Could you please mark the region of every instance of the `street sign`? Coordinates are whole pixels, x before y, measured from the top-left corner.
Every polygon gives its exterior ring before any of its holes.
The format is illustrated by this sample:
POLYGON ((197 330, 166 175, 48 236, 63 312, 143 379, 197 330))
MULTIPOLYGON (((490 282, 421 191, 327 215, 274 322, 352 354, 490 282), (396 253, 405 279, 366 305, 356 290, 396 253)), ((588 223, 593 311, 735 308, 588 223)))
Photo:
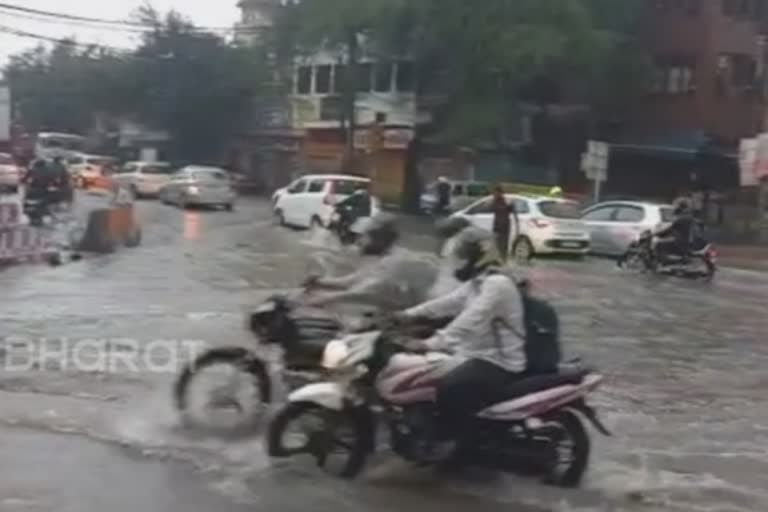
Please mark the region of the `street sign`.
POLYGON ((581 167, 587 178, 595 182, 595 201, 599 200, 601 183, 607 180, 607 173, 609 164, 610 150, 609 144, 597 141, 589 141, 588 144, 587 152, 582 155, 581 167))
POLYGON ((757 163, 758 145, 758 138, 742 139, 740 146, 739 162, 740 166, 740 183, 742 187, 754 186, 758 185, 758 180, 755 172, 757 163))

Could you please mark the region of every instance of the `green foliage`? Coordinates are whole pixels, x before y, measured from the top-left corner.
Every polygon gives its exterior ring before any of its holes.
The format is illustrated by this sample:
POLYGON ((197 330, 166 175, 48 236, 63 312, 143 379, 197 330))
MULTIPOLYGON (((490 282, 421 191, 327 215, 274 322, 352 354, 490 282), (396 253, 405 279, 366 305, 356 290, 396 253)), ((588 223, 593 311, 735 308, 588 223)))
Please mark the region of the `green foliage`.
POLYGON ((257 49, 232 46, 216 35, 200 31, 175 12, 163 16, 147 7, 137 14, 138 20, 153 28, 143 36, 140 46, 133 53, 119 54, 96 48, 82 48, 70 41, 59 44, 50 50, 41 47, 14 57, 5 71, 21 110, 21 117, 29 130, 48 129, 85 132, 91 127, 96 114, 114 118, 131 118, 154 128, 168 131, 173 137, 173 157, 191 160, 215 159, 225 140, 248 122, 253 98, 261 92, 267 75, 265 59, 257 49))
POLYGON ((301 53, 308 53, 322 44, 328 47, 345 49, 345 34, 351 29, 364 37, 367 52, 387 56, 405 56, 416 61, 421 92, 445 98, 438 116, 445 129, 444 138, 462 140, 486 136, 499 128, 510 103, 521 101, 535 103, 578 102, 593 104, 597 111, 611 113, 620 109, 642 91, 648 62, 635 43, 635 32, 642 0, 486 0, 474 2, 463 0, 302 0, 298 6, 292 5, 290 20, 298 29, 294 47, 301 53))

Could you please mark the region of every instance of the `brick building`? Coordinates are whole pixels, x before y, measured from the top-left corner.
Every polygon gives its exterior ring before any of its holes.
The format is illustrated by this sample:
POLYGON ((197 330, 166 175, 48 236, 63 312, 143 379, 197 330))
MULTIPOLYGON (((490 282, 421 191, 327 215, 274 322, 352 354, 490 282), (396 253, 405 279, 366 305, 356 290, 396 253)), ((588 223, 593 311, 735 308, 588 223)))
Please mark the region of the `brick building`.
POLYGON ((654 72, 646 95, 633 111, 617 136, 607 191, 614 193, 669 197, 680 192, 703 186, 724 191, 738 186, 737 148, 741 138, 752 136, 763 128, 765 115, 766 23, 768 12, 768 0, 646 0, 640 39, 652 58, 654 72))

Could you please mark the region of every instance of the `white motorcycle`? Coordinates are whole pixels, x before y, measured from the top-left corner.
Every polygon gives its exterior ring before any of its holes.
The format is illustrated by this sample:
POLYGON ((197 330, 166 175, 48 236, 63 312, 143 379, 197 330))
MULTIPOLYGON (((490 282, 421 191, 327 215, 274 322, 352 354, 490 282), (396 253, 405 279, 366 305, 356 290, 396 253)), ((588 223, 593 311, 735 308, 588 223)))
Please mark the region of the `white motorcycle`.
POLYGON ((374 411, 388 428, 393 451, 405 459, 421 465, 451 462, 466 466, 480 466, 508 472, 540 476, 548 483, 565 487, 578 486, 587 468, 590 455, 590 438, 581 418, 586 418, 601 434, 610 435, 584 398, 603 382, 603 376, 584 370, 575 370, 511 381, 509 389, 501 392, 499 400, 471 418, 472 438, 456 441, 440 426, 441 416, 435 405, 437 381, 462 361, 441 353, 412 355, 400 344, 393 342, 389 334, 371 332, 333 341, 326 346, 322 363, 332 380, 303 387, 290 394, 288 403, 270 424, 267 440, 270 457, 285 458, 303 454, 314 457, 319 466, 344 478, 354 478, 362 471, 369 455, 375 451, 377 420, 374 411), (290 432, 298 423, 305 423, 298 437, 290 432), (339 467, 332 468, 336 456, 340 456, 339 467))

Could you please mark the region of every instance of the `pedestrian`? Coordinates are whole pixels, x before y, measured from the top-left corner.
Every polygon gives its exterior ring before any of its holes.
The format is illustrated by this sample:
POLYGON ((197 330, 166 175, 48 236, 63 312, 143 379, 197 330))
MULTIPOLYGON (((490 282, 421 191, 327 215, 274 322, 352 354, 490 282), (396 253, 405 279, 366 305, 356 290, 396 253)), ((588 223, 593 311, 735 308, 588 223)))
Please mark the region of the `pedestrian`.
POLYGON ((505 197, 503 188, 498 184, 494 190, 491 208, 493 215, 493 232, 496 240, 498 251, 502 261, 506 262, 508 257, 511 228, 511 217, 514 213, 505 197))
POLYGON ((438 215, 443 215, 447 213, 450 205, 451 197, 451 185, 445 177, 439 176, 436 188, 437 201, 435 209, 435 213, 438 215))

